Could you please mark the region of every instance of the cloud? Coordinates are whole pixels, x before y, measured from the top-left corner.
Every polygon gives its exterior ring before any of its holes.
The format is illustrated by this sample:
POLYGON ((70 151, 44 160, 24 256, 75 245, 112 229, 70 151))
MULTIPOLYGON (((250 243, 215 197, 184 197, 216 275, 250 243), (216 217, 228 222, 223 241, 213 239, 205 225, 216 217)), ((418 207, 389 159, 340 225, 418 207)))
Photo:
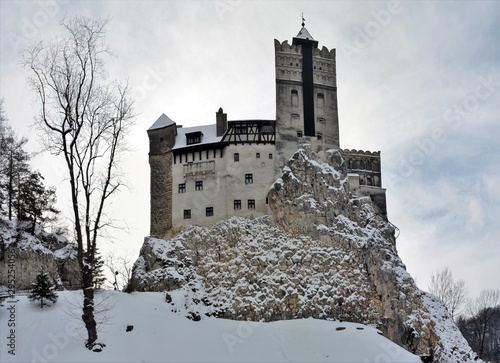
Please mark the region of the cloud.
MULTIPOLYGON (((500 130, 498 107, 500 96, 500 44, 497 40, 500 29, 500 8, 496 2, 399 2, 401 12, 389 11, 392 2, 285 1, 136 1, 0 2, 0 47, 2 55, 0 66, 0 96, 4 97, 7 113, 19 134, 27 136, 37 107, 25 86, 26 73, 18 67, 19 56, 9 39, 9 34, 25 35, 26 21, 32 22, 37 13, 45 10, 50 20, 35 33, 42 36, 53 34, 61 17, 77 14, 111 17, 107 38, 116 56, 108 64, 110 78, 128 80, 137 95, 135 108, 139 116, 131 138, 135 151, 123 168, 128 172, 133 192, 124 191, 112 212, 134 226, 132 235, 122 237, 137 251, 149 229, 148 142, 145 130, 164 112, 183 126, 212 123, 217 109, 222 106, 230 119, 275 118, 274 39, 291 41, 299 30, 303 11, 308 29, 321 46, 337 49, 337 76, 341 147, 382 151, 383 184, 387 189, 389 219, 401 229, 398 247, 409 270, 424 282, 431 272, 446 264, 466 275, 475 288, 487 287, 487 275, 498 275, 500 229, 497 217, 500 213, 500 151, 498 145, 500 130), (40 4, 54 4, 59 7, 52 17, 40 4), (483 86, 478 96, 476 92, 484 83, 481 79, 489 80, 490 92, 483 86)), ((41 168, 50 173, 50 165, 43 156, 41 168)), ((61 194, 59 203, 66 206, 68 200, 61 194)))

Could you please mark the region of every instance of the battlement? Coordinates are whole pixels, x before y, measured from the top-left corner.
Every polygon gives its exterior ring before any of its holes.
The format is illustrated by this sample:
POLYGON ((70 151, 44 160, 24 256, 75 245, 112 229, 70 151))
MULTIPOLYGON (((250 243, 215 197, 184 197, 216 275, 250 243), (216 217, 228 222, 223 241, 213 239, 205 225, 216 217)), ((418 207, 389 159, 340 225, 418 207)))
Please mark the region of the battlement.
MULTIPOLYGON (((302 45, 290 45, 287 40, 280 42, 275 39, 275 54, 276 78, 280 80, 296 82, 302 82, 303 76, 303 64, 302 45)), ((335 49, 329 50, 324 45, 322 49, 312 48, 312 55, 313 63, 311 66, 312 75, 314 84, 319 85, 323 85, 329 87, 336 87, 336 72, 335 49)))
POLYGON ((359 155, 363 155, 367 156, 378 157, 380 160, 380 151, 368 151, 352 149, 351 150, 347 149, 345 149, 341 152, 345 155, 353 155, 351 156, 359 155))
MULTIPOLYGON (((281 42, 274 38, 275 52, 294 53, 301 56, 301 45, 290 45, 287 40, 281 42)), ((313 57, 320 57, 331 60, 335 61, 336 55, 336 49, 333 47, 330 51, 325 45, 321 49, 317 48, 313 48, 313 57)))

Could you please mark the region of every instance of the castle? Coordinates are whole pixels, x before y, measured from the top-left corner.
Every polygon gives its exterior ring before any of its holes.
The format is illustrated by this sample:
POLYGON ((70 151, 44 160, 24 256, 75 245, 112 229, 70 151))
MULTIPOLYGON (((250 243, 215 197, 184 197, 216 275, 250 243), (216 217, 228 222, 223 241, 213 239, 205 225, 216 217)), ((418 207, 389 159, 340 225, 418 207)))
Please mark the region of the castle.
MULTIPOLYGON (((279 176, 288 159, 304 144, 308 144, 314 150, 340 149, 338 116, 335 49, 329 50, 324 46, 319 50, 318 44, 303 25, 292 43, 275 41, 276 101, 276 120, 229 120, 221 107, 215 114, 215 124, 183 128, 163 113, 147 131, 150 143, 149 158, 150 169, 151 207, 150 236, 164 236, 169 230, 187 225, 209 225, 236 215, 251 218, 268 214, 267 194, 270 187, 279 176)), ((341 150, 348 169, 349 190, 354 194, 371 196, 377 214, 387 217, 385 191, 381 184, 380 152, 368 152, 352 150, 341 150)))

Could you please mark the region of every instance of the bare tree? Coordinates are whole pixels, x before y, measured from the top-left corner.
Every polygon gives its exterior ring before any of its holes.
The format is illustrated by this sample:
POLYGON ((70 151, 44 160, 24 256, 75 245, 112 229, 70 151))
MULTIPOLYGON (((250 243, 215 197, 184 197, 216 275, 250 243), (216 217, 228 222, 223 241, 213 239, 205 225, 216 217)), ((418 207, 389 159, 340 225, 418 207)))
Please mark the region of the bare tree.
POLYGON ((463 307, 466 302, 468 291, 465 285, 465 281, 462 279, 455 281, 453 277, 452 273, 448 267, 444 267, 446 268, 431 275, 431 281, 428 287, 430 293, 437 297, 446 307, 453 318, 463 307))
POLYGON ((485 355, 488 340, 498 342, 495 336, 498 336, 498 322, 500 318, 500 290, 483 290, 477 298, 467 302, 467 314, 471 316, 467 321, 471 342, 469 342, 480 358, 485 359, 490 359, 485 355))
POLYGON ((122 183, 118 165, 119 156, 124 149, 124 136, 132 121, 132 112, 128 88, 115 82, 107 82, 103 58, 111 55, 105 43, 107 20, 93 20, 86 17, 77 17, 72 20, 62 22, 65 32, 64 37, 39 42, 23 53, 23 64, 31 71, 29 82, 36 94, 41 106, 37 121, 44 133, 46 146, 52 153, 64 157, 71 196, 75 237, 78 249, 78 260, 81 271, 82 290, 84 294, 82 318, 88 334, 86 345, 88 349, 94 349, 98 337, 94 312, 93 268, 98 239, 106 227, 110 226, 111 220, 107 219, 104 211, 110 199, 119 189, 122 183))
POLYGON ((114 277, 111 281, 112 287, 116 290, 121 290, 128 286, 130 280, 132 275, 133 259, 130 255, 126 254, 125 256, 115 256, 114 253, 109 253, 107 258, 104 264, 108 269, 114 277))

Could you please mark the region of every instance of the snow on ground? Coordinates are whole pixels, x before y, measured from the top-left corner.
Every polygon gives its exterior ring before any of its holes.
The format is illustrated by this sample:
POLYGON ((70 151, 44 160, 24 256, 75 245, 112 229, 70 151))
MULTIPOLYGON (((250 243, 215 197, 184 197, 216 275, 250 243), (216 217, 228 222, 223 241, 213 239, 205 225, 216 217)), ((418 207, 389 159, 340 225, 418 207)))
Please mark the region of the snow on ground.
POLYGON ((419 358, 404 350, 379 334, 376 329, 360 324, 309 319, 281 321, 267 323, 236 321, 213 318, 206 318, 196 322, 171 312, 169 304, 165 303, 163 293, 144 292, 128 294, 115 291, 103 291, 98 294, 98 306, 106 311, 99 317, 105 320, 100 328, 99 341, 107 345, 101 353, 85 350, 83 339, 83 325, 80 318, 81 291, 59 291, 59 300, 51 306, 40 309, 38 304, 29 302, 26 296, 16 296, 14 303, 7 299, 0 308, 0 362, 199 362, 416 362, 420 362, 419 358), (133 330, 126 332, 128 325, 133 326, 133 330))

